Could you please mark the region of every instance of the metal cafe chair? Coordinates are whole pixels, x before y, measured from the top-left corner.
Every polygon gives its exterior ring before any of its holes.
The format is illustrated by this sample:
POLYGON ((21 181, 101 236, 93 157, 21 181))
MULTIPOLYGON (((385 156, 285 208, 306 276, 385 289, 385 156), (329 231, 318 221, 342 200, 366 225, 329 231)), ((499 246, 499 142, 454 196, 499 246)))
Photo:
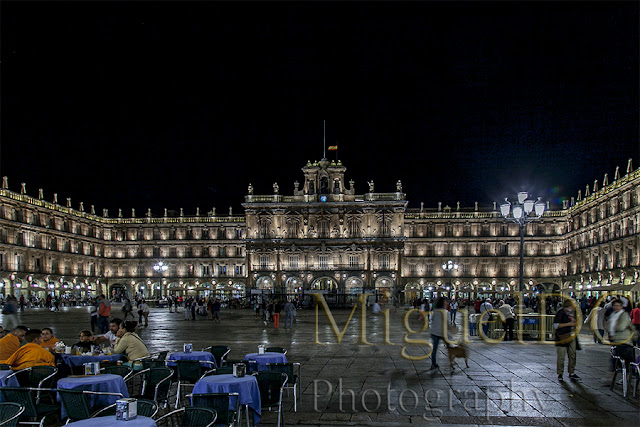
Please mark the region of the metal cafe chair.
POLYGON ((113 414, 115 414, 115 405, 99 406, 92 406, 90 397, 95 396, 116 396, 122 399, 123 395, 121 393, 89 391, 85 390, 65 389, 59 389, 57 390, 67 415, 67 423, 74 421, 82 420, 105 414, 108 409, 113 409, 113 414))
POLYGON ((202 407, 215 410, 217 414, 217 418, 216 423, 232 426, 238 421, 239 411, 239 393, 203 393, 201 394, 190 394, 185 397, 192 399, 191 400, 192 407, 202 407))
POLYGON ((35 396, 37 392, 49 392, 53 393, 57 389, 43 388, 17 387, 0 387, 0 392, 5 402, 12 402, 17 403, 26 408, 19 418, 28 418, 32 421, 21 421, 21 424, 30 424, 42 426, 45 422, 46 417, 60 411, 60 405, 42 404, 44 403, 37 404, 35 396))
POLYGON ((217 416, 216 412, 206 408, 192 407, 184 407, 175 410, 157 419, 155 424, 159 427, 209 427, 213 426, 216 420, 217 416))
POLYGON ((268 370, 273 371, 282 372, 287 375, 288 379, 284 387, 289 393, 289 389, 293 389, 294 399, 294 412, 297 412, 297 404, 298 396, 297 389, 300 389, 301 367, 300 363, 294 362, 289 362, 287 363, 267 363, 268 370))
POLYGON ((274 347, 266 347, 265 350, 267 352, 274 352, 281 353, 286 355, 287 354, 287 350, 285 348, 276 346, 274 347))
POLYGON ((229 347, 225 345, 215 345, 213 346, 209 346, 202 349, 202 351, 208 351, 212 353, 214 357, 217 367, 221 367, 226 363, 226 358, 230 351, 229 347))
POLYGON ((270 371, 261 371, 256 373, 261 400, 261 408, 271 410, 271 408, 277 406, 278 410, 278 419, 277 423, 278 427, 282 424, 284 424, 284 415, 282 409, 282 397, 284 386, 287 382, 288 378, 286 374, 282 372, 270 371))
POLYGON ((14 402, 0 402, 0 426, 5 427, 13 427, 17 426, 20 416, 25 410, 24 406, 14 402))
POLYGON ((214 362, 207 361, 187 360, 175 360, 178 379, 175 407, 177 410, 181 394, 181 388, 185 385, 190 385, 194 386, 201 377, 206 376, 213 372, 215 370, 213 369, 208 370, 202 374, 201 363, 205 363, 214 364, 214 362))

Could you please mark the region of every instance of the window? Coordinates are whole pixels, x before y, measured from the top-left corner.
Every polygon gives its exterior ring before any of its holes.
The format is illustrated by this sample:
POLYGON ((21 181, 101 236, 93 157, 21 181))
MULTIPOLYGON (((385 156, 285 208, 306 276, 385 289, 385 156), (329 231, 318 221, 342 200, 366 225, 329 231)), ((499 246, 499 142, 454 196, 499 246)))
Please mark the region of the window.
POLYGON ((356 255, 349 255, 349 267, 353 268, 357 268, 359 263, 359 257, 356 255))
POLYGON ((329 256, 327 255, 321 255, 318 257, 319 263, 319 268, 322 269, 327 269, 330 267, 328 266, 329 256))
POLYGON ((269 266, 269 256, 267 255, 260 255, 259 261, 260 263, 260 268, 263 269, 267 269, 269 266))
POLYGON ((409 269, 410 276, 417 276, 417 266, 414 264, 410 264, 409 269))
POLYGON ((227 271, 227 267, 222 265, 220 265, 218 270, 219 276, 226 276, 227 271))
POLYGON ((390 257, 388 254, 384 254, 379 256, 379 268, 385 270, 389 269, 390 261, 390 257))
POLYGON ((209 276, 211 273, 211 269, 210 265, 204 265, 204 263, 201 267, 203 277, 204 276, 209 276))
POLYGON ((221 257, 225 257, 226 255, 226 248, 224 247, 220 247, 219 250, 219 256, 221 257))
POLYGON ((290 255, 289 258, 289 268, 292 270, 297 270, 299 267, 299 256, 297 255, 290 255))
POLYGON ((235 266, 235 275, 237 276, 241 276, 243 273, 243 267, 241 266, 235 266))

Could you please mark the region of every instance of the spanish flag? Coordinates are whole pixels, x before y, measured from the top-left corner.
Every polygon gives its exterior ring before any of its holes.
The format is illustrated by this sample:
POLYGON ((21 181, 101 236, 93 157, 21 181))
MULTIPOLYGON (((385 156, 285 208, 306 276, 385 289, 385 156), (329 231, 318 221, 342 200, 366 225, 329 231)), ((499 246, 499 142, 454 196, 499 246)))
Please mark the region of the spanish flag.
POLYGON ((332 145, 334 146, 329 146, 328 149, 330 151, 334 151, 338 150, 338 145, 332 145))

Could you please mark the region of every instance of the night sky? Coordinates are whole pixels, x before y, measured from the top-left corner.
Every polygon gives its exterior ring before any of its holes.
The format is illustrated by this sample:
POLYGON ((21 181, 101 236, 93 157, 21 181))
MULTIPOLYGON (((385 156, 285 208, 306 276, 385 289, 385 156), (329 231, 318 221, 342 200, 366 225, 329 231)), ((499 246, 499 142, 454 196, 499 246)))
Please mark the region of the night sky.
POLYGON ((367 191, 367 180, 375 180, 376 192, 392 192, 400 178, 412 208, 461 203, 462 207, 487 206, 524 188, 559 208, 561 199, 573 196, 607 172, 612 180, 616 165, 624 174, 628 157, 640 167, 638 2, 344 3, 69 2, 1 2, 1 175, 9 177, 10 190, 19 191, 21 181, 33 197, 41 186, 48 201, 56 191, 61 205, 71 196, 73 207, 95 205, 99 214, 106 207, 114 217, 119 207, 129 217, 132 206, 141 217, 150 206, 155 217, 166 207, 194 215, 196 207, 227 214, 230 204, 238 214, 249 182, 258 194, 272 194, 272 183, 278 181, 281 194, 291 194, 307 160, 320 160, 323 148, 323 119, 326 123, 326 146, 335 144, 359 195, 367 191))

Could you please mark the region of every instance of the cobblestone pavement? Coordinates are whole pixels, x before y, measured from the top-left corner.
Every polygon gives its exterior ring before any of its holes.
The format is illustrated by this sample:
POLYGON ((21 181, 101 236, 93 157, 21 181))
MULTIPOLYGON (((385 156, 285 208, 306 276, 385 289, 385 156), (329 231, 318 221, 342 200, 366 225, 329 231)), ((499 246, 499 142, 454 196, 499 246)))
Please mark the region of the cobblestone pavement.
MULTIPOLYGON (((324 344, 316 344, 316 319, 314 310, 299 310, 297 321, 292 329, 285 329, 283 320, 278 329, 266 325, 249 310, 223 310, 220 325, 200 317, 197 321, 184 320, 182 308, 177 315, 165 309, 152 309, 148 327, 140 329, 140 335, 152 352, 166 349, 179 350, 184 342, 192 342, 196 349, 215 344, 225 344, 231 348, 230 359, 242 359, 246 353, 257 351, 259 343, 287 347, 289 361, 302 363, 302 393, 297 412, 293 412, 293 396, 285 396, 285 422, 290 425, 369 425, 380 426, 446 424, 455 425, 512 425, 545 426, 578 425, 632 425, 640 420, 638 397, 625 400, 619 385, 612 392, 603 380, 607 375, 609 347, 595 344, 588 334, 581 334, 582 351, 578 351, 576 372, 582 380, 561 382, 557 380, 555 346, 536 342, 488 344, 473 336, 469 347, 469 368, 458 358, 456 369, 451 372, 442 344, 438 354, 439 370, 429 371, 430 360, 410 361, 402 356, 403 340, 407 331, 402 321, 407 309, 390 309, 388 339, 392 344, 385 343, 385 316, 366 313, 366 336, 371 345, 361 343, 361 313, 356 311, 340 344, 321 310, 318 322, 318 340, 324 344)), ((19 315, 20 322, 30 327, 52 327, 57 337, 69 343, 75 342, 80 329, 90 328, 88 307, 66 307, 58 314, 42 309, 29 309, 19 315)), ((340 331, 345 327, 350 310, 333 310, 333 315, 340 331)), ((405 349, 410 355, 425 355, 429 351, 426 345, 412 344, 405 349)), ((275 425, 276 413, 263 413, 261 425, 275 425)), ((413 315, 406 325, 416 331, 420 330, 421 322, 413 315)), ((428 339, 426 332, 408 335, 409 339, 428 339)), ((120 306, 114 305, 113 314, 120 314, 120 306)))

